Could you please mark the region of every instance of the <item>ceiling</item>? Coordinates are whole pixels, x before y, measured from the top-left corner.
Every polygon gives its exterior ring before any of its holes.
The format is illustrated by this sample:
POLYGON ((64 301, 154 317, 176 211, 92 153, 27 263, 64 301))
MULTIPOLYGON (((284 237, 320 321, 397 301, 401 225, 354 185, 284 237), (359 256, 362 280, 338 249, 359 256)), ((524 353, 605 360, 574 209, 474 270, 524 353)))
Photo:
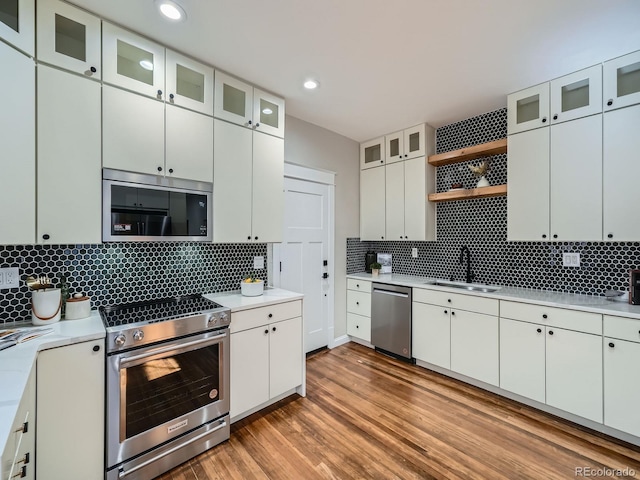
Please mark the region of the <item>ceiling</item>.
POLYGON ((592 65, 640 48, 640 0, 251 0, 175 0, 187 11, 187 21, 174 24, 160 17, 153 0, 71 0, 78 5, 286 98, 286 113, 359 141, 425 122, 437 127, 506 106, 506 94, 592 65), (301 83, 310 76, 321 82, 316 91, 305 91, 301 83))

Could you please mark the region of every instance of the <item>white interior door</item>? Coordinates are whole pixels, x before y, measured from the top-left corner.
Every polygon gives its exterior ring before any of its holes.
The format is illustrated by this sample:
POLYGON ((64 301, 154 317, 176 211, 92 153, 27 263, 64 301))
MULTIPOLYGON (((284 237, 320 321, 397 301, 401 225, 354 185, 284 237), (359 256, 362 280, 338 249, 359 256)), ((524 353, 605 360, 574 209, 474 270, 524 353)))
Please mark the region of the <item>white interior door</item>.
POLYGON ((279 255, 280 262, 276 266, 275 284, 284 289, 304 294, 303 308, 305 347, 306 353, 328 345, 329 313, 328 304, 331 278, 322 278, 328 269, 323 262, 328 261, 329 233, 329 185, 289 178, 285 178, 284 184, 285 198, 283 242, 279 245, 274 245, 274 257, 279 255))

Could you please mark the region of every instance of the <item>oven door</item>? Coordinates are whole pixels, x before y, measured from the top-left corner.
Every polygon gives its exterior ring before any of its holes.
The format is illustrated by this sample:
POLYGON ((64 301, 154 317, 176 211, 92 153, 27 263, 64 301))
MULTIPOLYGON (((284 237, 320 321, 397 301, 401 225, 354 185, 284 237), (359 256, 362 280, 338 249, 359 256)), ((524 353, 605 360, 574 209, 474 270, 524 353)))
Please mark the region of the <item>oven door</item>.
POLYGON ((193 431, 202 425, 229 412, 229 328, 177 339, 164 343, 112 355, 107 358, 107 466, 111 467, 174 438, 193 431))

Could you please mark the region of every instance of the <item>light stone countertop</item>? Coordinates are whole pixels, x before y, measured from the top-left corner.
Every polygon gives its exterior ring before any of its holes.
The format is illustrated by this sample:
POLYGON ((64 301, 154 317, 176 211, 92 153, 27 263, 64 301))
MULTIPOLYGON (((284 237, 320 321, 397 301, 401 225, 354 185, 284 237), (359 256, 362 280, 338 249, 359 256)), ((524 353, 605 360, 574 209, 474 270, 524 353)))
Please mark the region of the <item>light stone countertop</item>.
POLYGON ((278 288, 265 288, 263 295, 250 297, 241 295, 240 291, 218 293, 205 295, 205 297, 231 309, 232 312, 261 307, 295 300, 302 299, 305 295, 278 288))
MULTIPOLYGON (((70 320, 62 320, 51 325, 53 332, 0 351, 0 454, 4 451, 7 441, 10 436, 16 413, 30 374, 39 351, 89 341, 105 338, 105 330, 101 319, 97 311, 93 311, 88 319, 70 320)), ((6 325, 8 329, 27 327, 31 324, 17 324, 15 325, 6 325)))
POLYGON ((631 305, 624 301, 609 301, 604 296, 583 295, 531 289, 514 287, 501 287, 497 285, 491 285, 500 289, 494 292, 476 292, 432 284, 437 280, 432 277, 426 277, 397 274, 381 274, 375 277, 368 273, 347 274, 347 278, 360 279, 375 282, 456 293, 466 295, 471 295, 502 300, 509 300, 524 303, 528 303, 595 313, 618 316, 640 320, 640 305, 631 305))

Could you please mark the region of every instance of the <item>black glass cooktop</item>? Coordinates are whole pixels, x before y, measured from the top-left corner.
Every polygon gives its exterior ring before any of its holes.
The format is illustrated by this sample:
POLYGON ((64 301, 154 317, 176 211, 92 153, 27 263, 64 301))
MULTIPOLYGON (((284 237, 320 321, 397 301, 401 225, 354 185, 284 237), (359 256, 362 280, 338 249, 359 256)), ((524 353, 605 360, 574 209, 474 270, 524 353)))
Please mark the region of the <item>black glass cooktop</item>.
POLYGON ((133 303, 123 304, 99 308, 100 315, 106 327, 112 327, 143 322, 148 323, 159 322, 192 315, 196 315, 212 311, 223 307, 215 302, 204 298, 201 294, 167 298, 133 303))

